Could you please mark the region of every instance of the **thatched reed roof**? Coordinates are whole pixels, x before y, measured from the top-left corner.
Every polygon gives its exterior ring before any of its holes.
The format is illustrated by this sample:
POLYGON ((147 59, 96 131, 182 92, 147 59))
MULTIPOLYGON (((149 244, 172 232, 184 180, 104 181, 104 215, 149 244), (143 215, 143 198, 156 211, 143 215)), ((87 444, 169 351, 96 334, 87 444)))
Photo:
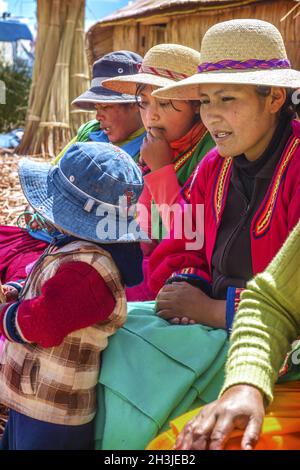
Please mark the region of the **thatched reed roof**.
POLYGON ((86 37, 86 44, 90 65, 96 59, 113 50, 128 49, 144 55, 150 48, 159 43, 173 43, 182 44, 200 50, 202 38, 206 31, 216 23, 236 18, 256 18, 270 22, 278 28, 283 36, 290 60, 293 66, 300 69, 300 0, 135 0, 134 2, 119 10, 95 24, 88 31, 86 37))
POLYGON ((204 11, 210 9, 216 9, 228 7, 248 5, 255 3, 259 3, 265 0, 135 0, 135 1, 124 7, 118 10, 114 13, 102 19, 99 23, 107 25, 113 22, 114 24, 134 19, 138 19, 140 17, 150 16, 170 13, 174 14, 174 11, 183 12, 204 11))

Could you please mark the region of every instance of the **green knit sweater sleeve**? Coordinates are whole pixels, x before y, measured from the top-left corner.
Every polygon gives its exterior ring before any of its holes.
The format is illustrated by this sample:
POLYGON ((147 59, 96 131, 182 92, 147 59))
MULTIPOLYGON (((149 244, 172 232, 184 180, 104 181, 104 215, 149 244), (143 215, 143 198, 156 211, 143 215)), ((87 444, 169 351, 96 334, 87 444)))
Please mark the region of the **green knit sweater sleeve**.
POLYGON ((286 354, 290 348, 291 342, 295 340, 300 328, 300 222, 299 222, 279 252, 264 272, 258 275, 247 284, 247 289, 242 293, 241 300, 237 314, 235 318, 226 367, 226 378, 221 394, 231 386, 239 384, 250 384, 261 390, 270 402, 273 398, 273 387, 286 354))

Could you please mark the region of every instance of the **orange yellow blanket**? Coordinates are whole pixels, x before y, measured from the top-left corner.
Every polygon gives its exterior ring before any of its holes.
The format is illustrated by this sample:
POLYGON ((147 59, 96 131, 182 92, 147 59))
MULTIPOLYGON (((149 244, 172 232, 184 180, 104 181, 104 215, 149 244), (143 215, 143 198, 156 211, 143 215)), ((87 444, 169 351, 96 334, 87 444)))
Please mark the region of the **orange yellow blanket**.
MULTIPOLYGON (((274 401, 267 410, 263 425, 261 436, 256 446, 255 450, 300 450, 300 381, 295 381, 275 386, 274 395, 274 401)), ((187 422, 199 412, 199 408, 174 419, 170 424, 170 429, 156 437, 146 448, 150 450, 169 450, 173 448, 176 438, 187 422)), ((239 450, 241 441, 242 431, 237 430, 233 432, 225 447, 225 450, 239 450)))

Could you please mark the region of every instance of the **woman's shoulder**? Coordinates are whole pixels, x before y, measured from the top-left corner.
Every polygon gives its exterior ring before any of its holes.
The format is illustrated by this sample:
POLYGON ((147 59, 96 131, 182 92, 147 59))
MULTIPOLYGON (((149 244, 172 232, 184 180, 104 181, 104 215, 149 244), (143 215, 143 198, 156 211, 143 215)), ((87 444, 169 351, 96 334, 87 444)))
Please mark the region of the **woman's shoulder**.
POLYGON ((285 151, 282 157, 284 159, 288 159, 288 167, 290 173, 294 169, 300 177, 299 167, 300 169, 300 121, 294 120, 292 122, 292 135, 289 141, 285 151))
POLYGON ((224 162, 224 158, 220 156, 215 146, 214 148, 209 151, 201 161, 196 168, 194 174, 194 179, 201 178, 202 178, 204 174, 208 177, 211 175, 214 175, 217 170, 220 166, 221 163, 224 162))
POLYGON ((206 155, 197 166, 193 173, 187 182, 182 191, 182 195, 185 200, 190 202, 192 199, 192 194, 205 193, 210 192, 212 188, 215 181, 216 177, 220 170, 223 162, 225 161, 223 157, 220 156, 215 147, 206 154, 206 155))

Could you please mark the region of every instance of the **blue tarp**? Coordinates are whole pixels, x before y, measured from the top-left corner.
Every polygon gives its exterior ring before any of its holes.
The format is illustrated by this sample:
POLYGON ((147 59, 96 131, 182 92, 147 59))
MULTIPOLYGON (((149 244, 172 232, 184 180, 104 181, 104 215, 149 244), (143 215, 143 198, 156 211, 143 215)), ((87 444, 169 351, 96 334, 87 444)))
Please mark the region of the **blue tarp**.
POLYGON ((32 41, 33 37, 31 32, 29 28, 26 24, 16 20, 6 20, 0 19, 0 41, 5 42, 12 42, 17 41, 23 39, 32 41))
POLYGON ((21 140, 24 133, 24 129, 23 128, 19 128, 5 134, 0 134, 0 148, 14 148, 18 146, 21 140))

